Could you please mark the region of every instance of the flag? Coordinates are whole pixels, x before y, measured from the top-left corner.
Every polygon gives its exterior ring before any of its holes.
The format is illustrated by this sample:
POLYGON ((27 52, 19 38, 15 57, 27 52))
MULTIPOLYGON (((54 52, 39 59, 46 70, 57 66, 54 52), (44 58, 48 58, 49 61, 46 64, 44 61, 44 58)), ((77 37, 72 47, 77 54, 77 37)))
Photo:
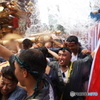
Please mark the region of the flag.
POLYGON ((88 92, 88 97, 87 95, 85 100, 100 100, 100 41, 99 39, 98 44, 95 55, 93 59, 93 62, 90 75, 89 83, 88 92), (96 96, 95 94, 96 92, 96 96))

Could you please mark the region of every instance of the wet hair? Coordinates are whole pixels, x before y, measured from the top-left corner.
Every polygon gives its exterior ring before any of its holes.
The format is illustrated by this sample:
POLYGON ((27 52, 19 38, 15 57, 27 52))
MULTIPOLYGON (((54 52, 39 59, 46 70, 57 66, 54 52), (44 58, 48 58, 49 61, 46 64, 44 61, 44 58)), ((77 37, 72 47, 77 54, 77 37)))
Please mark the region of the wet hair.
POLYGON ((17 83, 18 81, 14 73, 14 68, 10 66, 5 66, 7 67, 2 68, 1 72, 2 74, 1 75, 5 78, 9 80, 14 81, 17 83))
POLYGON ((76 36, 72 35, 73 36, 69 36, 66 41, 70 43, 72 42, 73 43, 77 44, 78 42, 78 38, 76 36))
POLYGON ((36 49, 28 49, 26 50, 21 53, 20 53, 19 57, 16 56, 15 58, 18 63, 19 63, 21 68, 24 68, 31 74, 36 78, 40 76, 44 73, 45 73, 45 69, 47 65, 47 63, 46 58, 40 50, 36 49))
POLYGON ((60 49, 59 47, 59 52, 60 50, 64 51, 67 50, 71 55, 72 52, 69 48, 65 47, 61 47, 60 49))
POLYGON ((33 42, 29 39, 24 39, 22 43, 24 48, 25 49, 29 49, 31 46, 32 48, 33 42))
POLYGON ((44 55, 46 57, 48 53, 48 51, 46 47, 42 46, 42 47, 37 48, 38 50, 39 48, 40 52, 41 50, 44 55))

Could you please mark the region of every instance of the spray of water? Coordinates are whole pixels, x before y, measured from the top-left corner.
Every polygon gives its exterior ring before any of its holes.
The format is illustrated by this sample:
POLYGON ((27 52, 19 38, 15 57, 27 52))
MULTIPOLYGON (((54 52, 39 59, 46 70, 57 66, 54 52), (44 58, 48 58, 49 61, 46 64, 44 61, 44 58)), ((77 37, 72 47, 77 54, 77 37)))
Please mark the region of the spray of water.
POLYGON ((40 31, 44 31, 49 29, 54 30, 58 30, 56 29, 60 26, 57 25, 59 25, 63 26, 65 30, 65 32, 70 33, 72 31, 79 31, 83 32, 87 30, 87 28, 93 24, 94 22, 89 16, 89 15, 91 11, 95 5, 93 5, 95 2, 98 3, 94 0, 62 0, 64 1, 60 0, 38 0, 37 4, 36 2, 35 5, 35 11, 33 13, 31 17, 31 21, 33 22, 35 21, 35 24, 33 23, 30 28, 29 30, 31 30, 35 32, 40 31), (35 16, 35 19, 34 18, 35 16))
POLYGON ((82 30, 86 29, 86 27, 90 25, 91 20, 89 18, 89 14, 91 9, 89 5, 90 2, 87 0, 62 0, 64 1, 60 0, 47 0, 49 1, 44 0, 40 1, 42 0, 39 0, 40 13, 41 21, 42 25, 44 23, 47 25, 52 25, 55 30, 57 27, 57 25, 62 25, 65 29, 65 31, 69 33, 69 32, 75 30, 73 31, 78 31, 76 30, 81 31, 79 30, 84 31, 82 30), (44 5, 46 6, 43 6, 44 5))
POLYGON ((97 23, 92 19, 91 19, 89 15, 91 11, 95 10, 93 9, 98 9, 100 6, 100 0, 38 0, 38 1, 35 5, 35 12, 33 12, 31 19, 32 22, 36 21, 38 23, 33 23, 30 28, 26 31, 26 35, 28 33, 32 34, 38 32, 42 32, 50 30, 59 30, 59 28, 62 32, 63 33, 70 34, 68 35, 75 33, 75 35, 80 35, 78 36, 83 38, 80 38, 80 40, 85 39, 86 41, 87 36, 87 32, 89 28, 95 24, 97 23), (34 18, 34 13, 36 17, 34 18))

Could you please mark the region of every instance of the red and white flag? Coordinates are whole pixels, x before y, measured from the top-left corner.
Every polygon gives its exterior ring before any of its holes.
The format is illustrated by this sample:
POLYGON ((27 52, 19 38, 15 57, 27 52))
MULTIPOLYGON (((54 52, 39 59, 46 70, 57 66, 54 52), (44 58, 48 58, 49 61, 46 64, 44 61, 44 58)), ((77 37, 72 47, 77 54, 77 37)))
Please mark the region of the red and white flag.
POLYGON ((92 66, 90 76, 89 85, 88 89, 88 93, 89 93, 91 94, 90 95, 87 96, 85 100, 100 100, 100 41, 99 39, 98 44, 95 55, 94 57, 92 66), (97 93, 97 95, 92 94, 91 93, 97 93))

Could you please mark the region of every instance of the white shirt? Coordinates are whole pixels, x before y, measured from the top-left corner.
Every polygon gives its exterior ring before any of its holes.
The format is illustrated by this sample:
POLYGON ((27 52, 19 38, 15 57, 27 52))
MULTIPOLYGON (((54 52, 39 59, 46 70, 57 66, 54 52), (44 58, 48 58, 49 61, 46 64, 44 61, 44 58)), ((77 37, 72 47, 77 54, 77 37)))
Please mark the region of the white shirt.
POLYGON ((68 70, 65 72, 64 72, 61 70, 63 82, 66 83, 68 82, 68 70), (64 78, 64 76, 65 76, 65 77, 64 78))
POLYGON ((78 54, 76 55, 75 56, 72 52, 72 56, 71 60, 72 62, 77 60, 78 56, 78 54))

